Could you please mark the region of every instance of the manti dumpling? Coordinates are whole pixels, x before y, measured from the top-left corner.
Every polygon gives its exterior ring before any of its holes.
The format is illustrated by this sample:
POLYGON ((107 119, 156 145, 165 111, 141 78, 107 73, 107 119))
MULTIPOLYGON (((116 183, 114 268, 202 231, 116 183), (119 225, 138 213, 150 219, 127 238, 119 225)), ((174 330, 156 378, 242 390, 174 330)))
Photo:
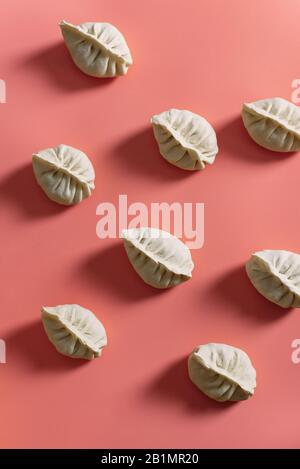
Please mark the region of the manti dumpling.
POLYGON ((91 360, 101 355, 103 347, 107 345, 107 337, 106 332, 102 324, 91 311, 76 304, 67 304, 53 307, 42 307, 42 319, 45 331, 49 339, 56 349, 62 354, 70 357, 91 360))
POLYGON ((35 154, 33 154, 32 161, 34 173, 38 183, 50 199, 60 204, 67 205, 77 204, 86 198, 90 196, 94 187, 95 174, 93 166, 88 157, 82 151, 67 145, 61 144, 55 147, 42 150, 35 154))
POLYGON ((160 154, 170 163, 180 168, 187 170, 203 170, 207 164, 213 164, 218 150, 216 135, 214 129, 206 119, 188 110, 183 110, 171 109, 158 115, 153 116, 151 120, 155 138, 159 146, 160 154))
POLYGON ((194 265, 188 247, 176 237, 165 231, 147 227, 145 228, 124 230, 122 235, 126 252, 133 267, 139 276, 148 284, 156 288, 163 289, 173 287, 191 278, 194 265))
POLYGON ((249 278, 254 287, 266 298, 272 302, 284 308, 300 307, 300 255, 295 253, 283 250, 265 250, 254 253, 246 264, 246 270, 249 278))
POLYGON ((60 25, 63 36, 67 47, 75 64, 77 65, 79 69, 88 75, 96 77, 114 77, 126 74, 129 66, 133 63, 130 51, 124 38, 120 31, 110 23, 90 22, 86 22, 78 25, 74 25, 63 20, 60 25))
POLYGON ((277 98, 265 99, 250 103, 243 104, 242 117, 245 127, 249 134, 256 143, 265 148, 273 151, 282 152, 294 152, 300 150, 300 108, 294 104, 284 99, 276 97, 277 98))
POLYGON ((191 381, 205 394, 212 399, 219 401, 238 401, 245 400, 253 395, 256 384, 256 372, 247 354, 243 351, 230 345, 214 343, 209 343, 204 345, 200 345, 193 350, 188 359, 188 371, 191 381))

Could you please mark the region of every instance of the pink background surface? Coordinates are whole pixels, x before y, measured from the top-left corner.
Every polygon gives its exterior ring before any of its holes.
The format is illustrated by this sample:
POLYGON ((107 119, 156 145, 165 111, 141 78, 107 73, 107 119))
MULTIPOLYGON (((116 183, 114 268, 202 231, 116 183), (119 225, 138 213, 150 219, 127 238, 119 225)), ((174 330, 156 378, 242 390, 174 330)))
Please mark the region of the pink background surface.
POLYGON ((243 102, 279 95, 290 100, 292 79, 299 78, 299 27, 300 3, 296 0, 151 0, 69 1, 10 0, 1 2, 1 77, 7 84, 7 104, 0 104, 1 152, 0 210, 1 216, 1 337, 7 341, 7 364, 1 366, 0 447, 225 447, 299 447, 300 367, 291 362, 291 341, 300 336, 300 312, 282 310, 261 297, 248 282, 243 266, 252 251, 271 247, 299 251, 299 157, 266 152, 250 140, 241 123, 240 110, 243 102), (170 291, 160 293, 143 284, 129 264, 119 240, 99 240, 96 236, 96 206, 101 202, 117 202, 118 194, 127 194, 129 202, 205 202, 205 243, 202 249, 191 252, 196 265, 192 281, 170 291), (256 366, 258 387, 252 399, 238 404, 220 405, 203 396, 187 379, 186 358, 195 345, 212 341, 227 343, 243 348, 256 366), (159 155, 149 124, 150 116, 172 107, 187 108, 206 117, 217 130, 220 151, 215 164, 201 173, 188 174, 167 164, 159 155), (127 39, 135 61, 127 76, 112 80, 98 80, 85 76, 73 64, 65 48, 57 23, 63 18, 72 22, 108 21, 119 27, 127 39), (62 208, 49 201, 34 181, 31 168, 31 152, 60 143, 68 143, 88 153, 95 165, 97 186, 92 197, 74 208, 62 208), (90 363, 80 363, 59 355, 47 340, 40 321, 40 306, 74 302, 94 310, 107 328, 109 343, 101 358, 90 363))

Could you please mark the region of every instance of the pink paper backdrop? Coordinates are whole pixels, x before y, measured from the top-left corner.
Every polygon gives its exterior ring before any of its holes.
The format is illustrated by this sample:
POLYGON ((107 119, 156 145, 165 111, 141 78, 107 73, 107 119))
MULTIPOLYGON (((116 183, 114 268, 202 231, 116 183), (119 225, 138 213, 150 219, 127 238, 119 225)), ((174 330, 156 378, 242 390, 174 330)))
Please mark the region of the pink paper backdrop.
POLYGON ((299 182, 300 156, 277 154, 262 150, 247 137, 239 116, 242 102, 279 95, 290 100, 292 80, 299 78, 299 29, 300 3, 296 0, 107 0, 50 0, 2 0, 0 16, 1 46, 0 78, 7 83, 7 104, 0 104, 1 156, 0 208, 1 218, 1 337, 7 342, 7 364, 0 365, 1 387, 0 412, 0 447, 210 447, 299 447, 300 367, 291 362, 291 341, 300 336, 300 318, 298 310, 284 311, 263 299, 248 282, 243 266, 252 251, 276 247, 300 252, 299 182), (129 202, 205 202, 205 246, 192 254, 196 265, 192 281, 170 291, 160 293, 148 287, 133 273, 119 240, 99 240, 96 236, 96 207, 101 201, 116 202, 119 194, 127 194, 129 202), (186 358, 195 345, 212 341, 228 343, 245 349, 256 367, 258 385, 254 398, 240 404, 220 405, 203 396, 187 379, 186 358), (149 126, 150 116, 171 107, 190 109, 206 117, 217 130, 220 152, 213 166, 198 174, 188 174, 170 166, 160 157, 149 126), (63 18, 74 23, 86 21, 110 21, 124 33, 135 61, 127 76, 114 80, 98 80, 83 75, 73 64, 63 43, 57 23, 63 18), (77 207, 65 209, 50 202, 35 183, 31 168, 31 152, 63 142, 82 149, 91 157, 97 174, 94 196, 77 207), (93 310, 103 320, 110 341, 100 360, 83 364, 58 355, 46 338, 40 322, 40 306, 76 302, 93 310))

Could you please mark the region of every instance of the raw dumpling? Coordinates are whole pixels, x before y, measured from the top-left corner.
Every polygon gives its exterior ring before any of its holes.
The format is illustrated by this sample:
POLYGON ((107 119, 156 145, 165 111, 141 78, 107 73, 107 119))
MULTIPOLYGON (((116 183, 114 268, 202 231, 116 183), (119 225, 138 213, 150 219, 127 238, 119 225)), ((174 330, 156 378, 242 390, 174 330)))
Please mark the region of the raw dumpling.
POLYGON ((254 253, 246 264, 246 270, 249 278, 254 287, 266 298, 272 302, 284 308, 296 307, 300 308, 300 255, 295 253, 283 250, 265 250, 254 253))
POLYGON ((127 74, 129 66, 133 63, 130 51, 124 38, 120 31, 114 26, 108 23, 90 22, 83 23, 77 26, 62 20, 60 25, 64 40, 74 62, 80 70, 89 75, 96 77, 113 77, 127 74))
POLYGON ((61 144, 56 147, 43 150, 33 155, 32 160, 34 173, 38 183, 50 199, 60 204, 67 205, 77 204, 89 196, 94 188, 94 182, 95 176, 94 169, 90 160, 82 151, 66 145, 61 144))
POLYGON ((161 155, 170 163, 180 168, 187 170, 203 170, 206 164, 213 164, 218 150, 216 135, 214 130, 207 120, 202 117, 187 110, 170 109, 158 115, 153 116, 151 120, 155 138, 157 141, 161 155))
POLYGON ((169 288, 177 285, 191 278, 194 265, 191 256, 190 252, 186 245, 174 236, 167 232, 153 228, 134 229, 124 230, 122 234, 126 251, 129 259, 135 270, 142 279, 148 284, 157 288, 169 288))
POLYGON ((280 152, 294 152, 300 150, 300 108, 287 100, 280 98, 273 98, 256 101, 252 103, 243 104, 242 117, 245 127, 249 134, 256 143, 267 149, 280 152))
POLYGON ((80 358, 90 360, 100 356, 102 352, 102 348, 107 345, 107 339, 106 332, 102 324, 91 311, 75 304, 71 305, 61 305, 53 307, 43 307, 41 311, 42 313, 42 319, 45 331, 50 341, 61 354, 74 358, 80 358))
POLYGON ((248 356, 244 351, 229 345, 213 343, 210 343, 205 345, 201 345, 195 348, 189 357, 188 362, 188 370, 191 381, 205 394, 209 397, 217 401, 236 401, 245 400, 253 395, 256 384, 256 372, 248 356))

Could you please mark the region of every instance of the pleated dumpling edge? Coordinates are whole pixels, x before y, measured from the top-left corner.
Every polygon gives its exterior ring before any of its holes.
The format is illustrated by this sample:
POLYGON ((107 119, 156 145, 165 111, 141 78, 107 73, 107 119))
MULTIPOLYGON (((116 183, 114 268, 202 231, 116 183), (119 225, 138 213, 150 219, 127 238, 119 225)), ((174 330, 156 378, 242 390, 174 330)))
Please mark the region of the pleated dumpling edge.
POLYGON ((103 325, 97 317, 91 311, 76 304, 66 304, 64 305, 58 305, 53 307, 43 306, 41 310, 43 325, 48 338, 59 353, 74 358, 80 358, 90 360, 98 357, 102 354, 102 350, 107 344, 107 337, 105 329, 103 325))
POLYGON ((129 67, 133 62, 130 50, 122 33, 113 24, 102 22, 87 22, 75 25, 63 20, 59 25, 63 34, 64 40, 74 62, 80 70, 86 74, 94 77, 107 78, 125 75, 129 67))
POLYGON ((45 149, 33 154, 32 159, 33 170, 38 183, 49 198, 55 202, 64 205, 72 205, 80 203, 82 200, 90 196, 95 186, 95 172, 92 164, 90 160, 84 152, 68 145, 61 144, 54 147, 45 149))
POLYGON ((208 344, 200 345, 193 350, 188 359, 188 370, 189 376, 194 385, 210 398, 220 402, 231 401, 239 401, 246 400, 253 395, 256 387, 256 372, 247 353, 240 349, 227 344, 209 343, 208 344))
POLYGON ((300 108, 291 102, 279 97, 264 99, 249 103, 244 103, 242 110, 242 118, 245 128, 252 139, 259 145, 269 150, 279 152, 293 152, 300 151, 300 108))
POLYGON ((154 228, 143 227, 138 229, 133 229, 123 230, 122 237, 127 255, 133 267, 139 276, 148 284, 156 288, 170 288, 188 280, 192 277, 192 271, 194 267, 190 251, 186 245, 176 237, 165 231, 154 228))
POLYGON ((260 294, 273 303, 284 308, 300 308, 300 255, 286 250, 264 250, 253 253, 245 266, 248 277, 252 284, 260 294))
POLYGON ((187 110, 170 109, 157 115, 152 116, 151 121, 155 138, 158 144, 160 153, 168 162, 182 169, 191 171, 198 170, 203 170, 207 164, 212 165, 218 152, 217 138, 216 134, 212 126, 204 117, 187 110))

